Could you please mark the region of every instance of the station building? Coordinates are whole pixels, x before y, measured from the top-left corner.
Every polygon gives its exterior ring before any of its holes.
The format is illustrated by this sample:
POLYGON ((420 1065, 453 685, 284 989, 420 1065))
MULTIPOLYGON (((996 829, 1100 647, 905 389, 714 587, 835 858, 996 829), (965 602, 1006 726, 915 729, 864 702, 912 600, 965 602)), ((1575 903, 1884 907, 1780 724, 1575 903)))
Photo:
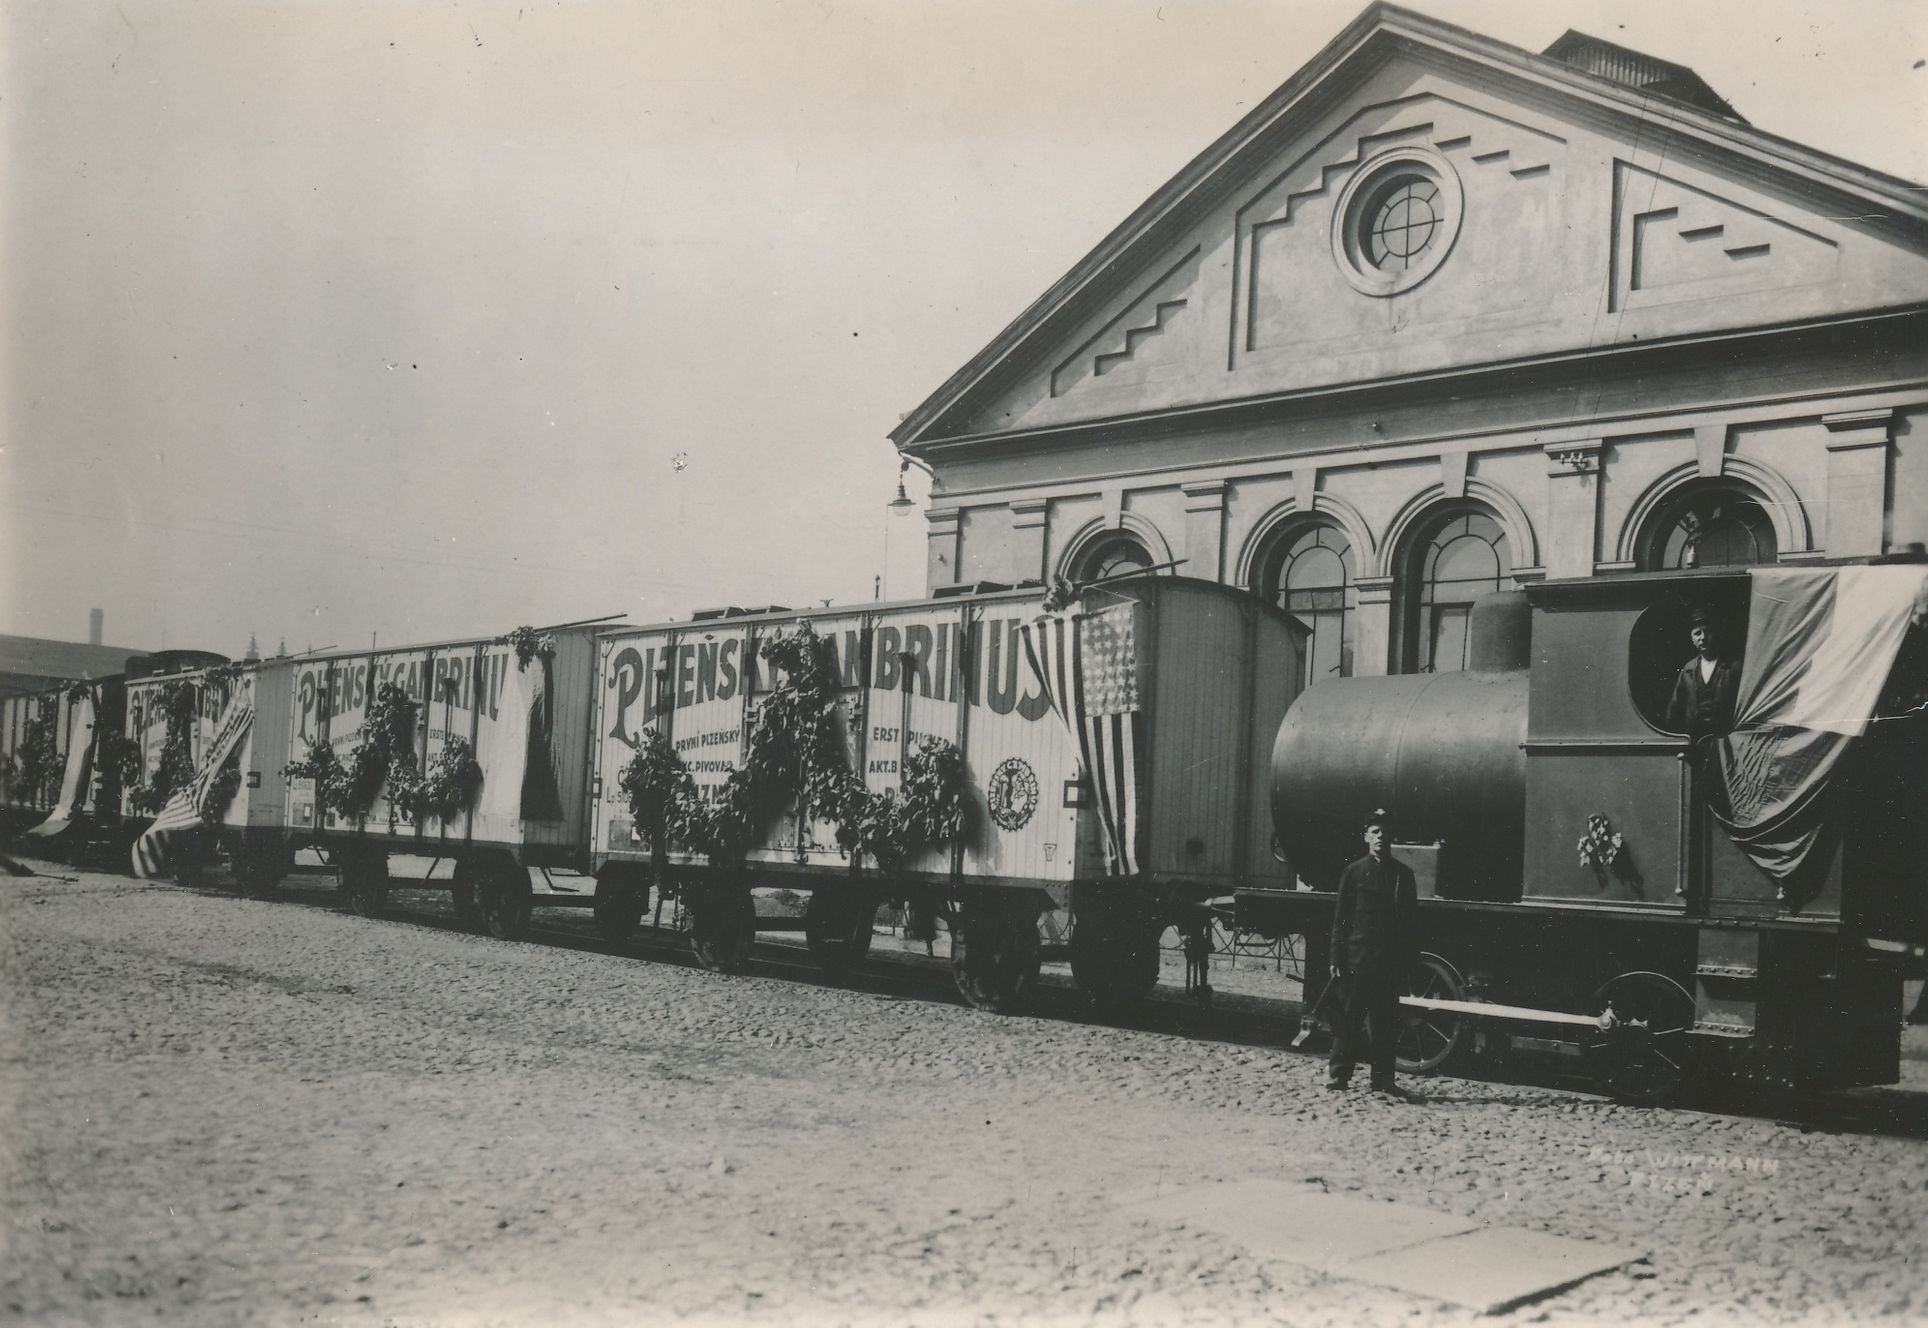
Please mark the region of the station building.
POLYGON ((932 471, 927 586, 1097 574, 1180 561, 1179 573, 1238 584, 1291 610, 1314 631, 1306 679, 1463 668, 1472 599, 1537 580, 1695 566, 1787 563, 1898 551, 1928 537, 1928 199, 1917 186, 1756 130, 1689 68, 1573 32, 1538 55, 1390 5, 1372 5, 1304 68, 1174 177, 904 420, 891 437, 905 458, 932 471))

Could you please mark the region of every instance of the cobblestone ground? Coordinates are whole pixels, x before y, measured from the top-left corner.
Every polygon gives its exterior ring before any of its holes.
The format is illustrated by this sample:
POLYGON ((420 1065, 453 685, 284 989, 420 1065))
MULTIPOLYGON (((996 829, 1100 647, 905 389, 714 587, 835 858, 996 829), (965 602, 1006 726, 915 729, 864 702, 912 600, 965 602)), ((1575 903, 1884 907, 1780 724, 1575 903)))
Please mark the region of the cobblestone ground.
POLYGON ((1418 1106, 1322 1093, 1317 1060, 1280 1049, 1033 1018, 998 1019, 941 1000, 704 973, 678 964, 353 917, 301 900, 256 902, 50 867, 66 879, 0 877, 0 1235, 0 1322, 439 1325, 699 1322, 913 1324, 1452 1324, 1469 1312, 1259 1259, 1222 1238, 1148 1221, 1119 1199, 1254 1175, 1652 1250, 1652 1259, 1509 1315, 1515 1322, 1761 1323, 1928 1319, 1919 1234, 1928 1209, 1928 1146, 1915 1139, 1812 1131, 1761 1119, 1625 1108, 1549 1089, 1435 1079, 1418 1106))

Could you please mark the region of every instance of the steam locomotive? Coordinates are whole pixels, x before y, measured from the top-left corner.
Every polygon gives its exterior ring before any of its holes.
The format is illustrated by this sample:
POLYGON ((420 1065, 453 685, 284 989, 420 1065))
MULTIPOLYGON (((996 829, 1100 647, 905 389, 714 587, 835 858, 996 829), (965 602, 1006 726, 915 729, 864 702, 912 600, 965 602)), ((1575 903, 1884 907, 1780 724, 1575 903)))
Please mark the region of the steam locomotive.
POLYGON ((1473 609, 1472 667, 1464 673, 1351 679, 1318 686, 1299 699, 1279 730, 1272 760, 1273 811, 1282 846, 1313 891, 1242 891, 1238 911, 1247 925, 1309 937, 1316 986, 1338 872, 1357 850, 1359 809, 1387 805, 1421 887, 1422 961, 1411 982, 1401 1059, 1409 1070, 1436 1069, 1476 1041, 1502 1036, 1579 1053, 1614 1095, 1643 1101, 1675 1097, 1706 1069, 1781 1090, 1892 1082, 1898 1077, 1901 980, 1921 974, 1928 931, 1928 569, 1913 563, 1618 576, 1549 582, 1487 597, 1473 609), (1689 646, 1689 613, 1709 609, 1729 639, 1748 643, 1734 730, 1693 741, 1669 728, 1668 699, 1689 646))

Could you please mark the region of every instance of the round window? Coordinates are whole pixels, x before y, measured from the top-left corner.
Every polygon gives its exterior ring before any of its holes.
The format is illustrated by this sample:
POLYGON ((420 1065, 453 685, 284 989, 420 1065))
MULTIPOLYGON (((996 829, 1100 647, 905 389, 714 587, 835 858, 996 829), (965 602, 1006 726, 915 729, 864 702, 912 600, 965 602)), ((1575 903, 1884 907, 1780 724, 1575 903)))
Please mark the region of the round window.
POLYGON ((1362 164, 1340 195, 1335 211, 1333 242, 1338 265, 1354 287, 1369 295, 1388 296, 1412 288, 1432 273, 1445 258, 1459 232, 1463 198, 1456 174, 1444 159, 1420 148, 1396 149, 1362 164))

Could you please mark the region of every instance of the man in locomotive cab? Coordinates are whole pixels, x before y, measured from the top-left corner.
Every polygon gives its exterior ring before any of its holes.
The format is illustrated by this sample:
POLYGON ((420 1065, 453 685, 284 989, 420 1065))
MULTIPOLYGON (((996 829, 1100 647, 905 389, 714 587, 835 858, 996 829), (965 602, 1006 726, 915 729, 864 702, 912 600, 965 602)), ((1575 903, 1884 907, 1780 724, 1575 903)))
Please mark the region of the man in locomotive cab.
POLYGON ((1732 727, 1741 665, 1726 649, 1713 613, 1704 605, 1695 607, 1690 613, 1690 638, 1696 654, 1681 666, 1668 707, 1668 728, 1685 734, 1696 746, 1704 739, 1724 736, 1732 727))
POLYGON ((1367 854, 1347 867, 1340 880, 1334 912, 1331 949, 1337 1008, 1326 1088, 1339 1091, 1347 1087, 1358 1056, 1362 1026, 1369 1028, 1368 1054, 1373 1091, 1403 1098, 1393 1076, 1400 1025, 1399 990, 1417 958, 1417 889, 1413 872, 1390 856, 1391 817, 1382 809, 1370 814, 1362 830, 1367 854))

